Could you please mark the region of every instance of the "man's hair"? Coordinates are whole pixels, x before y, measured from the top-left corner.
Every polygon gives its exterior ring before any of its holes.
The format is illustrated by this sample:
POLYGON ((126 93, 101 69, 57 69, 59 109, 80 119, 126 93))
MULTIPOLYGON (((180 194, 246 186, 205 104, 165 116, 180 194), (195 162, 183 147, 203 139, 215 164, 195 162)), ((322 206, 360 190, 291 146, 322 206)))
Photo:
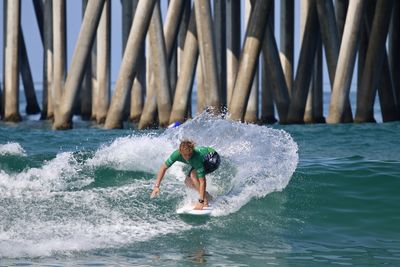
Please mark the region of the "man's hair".
POLYGON ((190 151, 192 152, 195 146, 195 144, 192 140, 188 139, 183 139, 185 140, 182 140, 179 147, 179 151, 190 151))

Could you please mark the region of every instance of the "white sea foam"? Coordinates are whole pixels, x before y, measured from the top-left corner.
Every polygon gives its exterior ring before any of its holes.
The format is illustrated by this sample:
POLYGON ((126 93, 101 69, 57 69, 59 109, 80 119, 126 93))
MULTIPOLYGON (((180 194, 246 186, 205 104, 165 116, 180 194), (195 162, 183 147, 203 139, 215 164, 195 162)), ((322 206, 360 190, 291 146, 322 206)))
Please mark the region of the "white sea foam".
POLYGON ((0 156, 3 155, 11 155, 22 156, 26 156, 26 153, 22 146, 18 143, 12 142, 10 142, 6 144, 0 144, 0 156))
POLYGON ((48 256, 56 254, 67 254, 95 249, 118 247, 131 243, 145 241, 160 235, 182 231, 191 227, 178 220, 171 224, 171 219, 167 220, 164 214, 157 213, 157 206, 142 200, 144 196, 148 197, 147 183, 138 181, 132 185, 116 188, 106 188, 68 192, 57 192, 25 198, 24 202, 14 203, 16 209, 24 209, 24 213, 11 214, 11 210, 1 211, 6 217, 13 216, 14 223, 4 223, 4 217, 0 219, 1 225, 7 225, 6 229, 0 229, 0 257, 27 257, 48 256), (35 202, 34 206, 25 202, 35 202))
POLYGON ((105 145, 96 152, 93 158, 88 160, 87 164, 91 166, 108 166, 120 170, 137 170, 149 172, 155 172, 164 160, 174 149, 170 141, 162 137, 157 137, 153 135, 145 136, 131 136, 118 138, 108 145, 105 145))
POLYGON ((78 187, 79 188, 88 184, 94 180, 88 177, 80 177, 77 180, 76 177, 82 167, 78 164, 72 154, 68 152, 64 152, 59 154, 53 159, 44 163, 43 167, 26 169, 20 173, 7 173, 1 170, 0 173, 0 194, 4 196, 19 196, 22 194, 35 194, 42 191, 46 192, 53 191, 60 191, 78 187))
MULTIPOLYGON (((20 173, 12 173, 0 172, 0 245, 0 258, 38 257, 59 254, 67 255, 72 253, 98 249, 123 246, 132 243, 145 241, 160 235, 182 231, 191 227, 183 222, 169 217, 173 211, 167 214, 160 212, 156 203, 150 201, 149 194, 151 181, 138 179, 131 184, 117 187, 84 189, 84 187, 94 181, 94 177, 86 177, 94 172, 87 171, 96 166, 113 166, 133 170, 152 166, 150 161, 139 168, 130 162, 131 154, 127 153, 124 157, 113 160, 108 159, 102 155, 117 147, 124 138, 115 140, 110 146, 99 149, 93 158, 83 162, 78 162, 73 153, 67 152, 60 153, 54 159, 44 162, 43 167, 27 169, 20 173), (85 175, 81 171, 86 170, 85 175)), ((179 193, 171 180, 164 188, 169 192, 175 192, 175 198, 179 193)), ((128 141, 142 143, 144 139, 137 140, 131 136, 128 141)), ((157 149, 161 150, 165 147, 161 146, 157 149)), ((165 199, 169 199, 171 195, 167 195, 165 199)), ((147 161, 145 156, 141 161, 147 161)), ((125 149, 119 148, 121 153, 125 149)))
POLYGON ((32 257, 71 253, 106 248, 113 248, 148 240, 164 234, 179 233, 192 227, 175 215, 171 202, 179 205, 197 198, 197 193, 186 190, 182 182, 185 177, 182 164, 176 164, 169 169, 163 182, 161 198, 155 201, 148 198, 154 179, 136 177, 129 183, 122 186, 84 188, 93 182, 96 168, 103 166, 121 171, 141 171, 156 174, 160 165, 177 146, 182 138, 192 138, 200 146, 214 146, 222 158, 221 166, 217 171, 207 176, 208 189, 215 197, 213 216, 226 215, 237 211, 252 199, 266 196, 269 192, 283 190, 289 182, 298 162, 297 145, 287 132, 262 126, 243 124, 203 114, 177 128, 167 130, 160 135, 135 135, 118 138, 98 149, 91 158, 84 160, 77 160, 72 152, 59 153, 54 159, 44 162, 42 167, 26 169, 20 173, 0 173, 0 257, 32 257))

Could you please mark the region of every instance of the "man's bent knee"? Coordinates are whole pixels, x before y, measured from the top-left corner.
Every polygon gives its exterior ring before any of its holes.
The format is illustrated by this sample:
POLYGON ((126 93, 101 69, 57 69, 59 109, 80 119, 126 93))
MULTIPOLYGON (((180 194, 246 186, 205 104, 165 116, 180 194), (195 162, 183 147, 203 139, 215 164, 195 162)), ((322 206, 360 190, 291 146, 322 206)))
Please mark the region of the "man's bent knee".
POLYGON ((190 188, 195 188, 194 183, 193 185, 192 179, 188 176, 186 176, 185 181, 185 185, 189 187, 190 188))

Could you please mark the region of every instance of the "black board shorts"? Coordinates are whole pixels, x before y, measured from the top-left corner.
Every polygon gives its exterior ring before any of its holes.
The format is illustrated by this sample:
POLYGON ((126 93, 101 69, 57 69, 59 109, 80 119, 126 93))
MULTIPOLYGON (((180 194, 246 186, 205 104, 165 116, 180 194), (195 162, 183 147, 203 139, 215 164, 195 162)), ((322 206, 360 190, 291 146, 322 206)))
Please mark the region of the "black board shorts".
MULTIPOLYGON (((220 163, 220 158, 219 154, 215 151, 213 152, 211 152, 205 155, 203 160, 203 164, 205 172, 205 174, 208 174, 214 171, 219 167, 220 163)), ((187 175, 188 176, 190 176, 190 174, 194 168, 192 167, 189 171, 187 175)))

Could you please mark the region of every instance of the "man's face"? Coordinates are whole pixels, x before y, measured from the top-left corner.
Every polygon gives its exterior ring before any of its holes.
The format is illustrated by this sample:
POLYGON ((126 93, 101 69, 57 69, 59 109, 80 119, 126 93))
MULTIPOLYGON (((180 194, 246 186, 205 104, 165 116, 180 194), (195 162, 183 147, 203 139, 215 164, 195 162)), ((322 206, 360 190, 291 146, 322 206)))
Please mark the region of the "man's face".
POLYGON ((181 150, 180 152, 184 159, 187 161, 192 157, 193 151, 191 150, 181 150))

